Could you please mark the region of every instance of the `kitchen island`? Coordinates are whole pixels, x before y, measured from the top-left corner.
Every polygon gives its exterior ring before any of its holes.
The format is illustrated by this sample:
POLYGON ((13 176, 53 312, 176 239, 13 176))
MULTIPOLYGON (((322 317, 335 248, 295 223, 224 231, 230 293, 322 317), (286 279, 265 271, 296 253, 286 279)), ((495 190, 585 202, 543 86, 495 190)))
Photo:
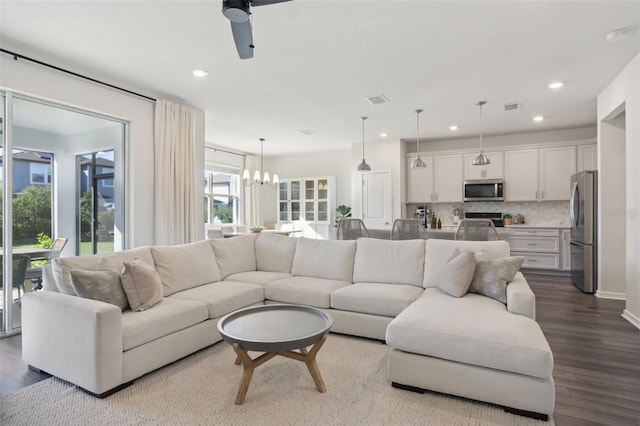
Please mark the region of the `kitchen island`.
MULTIPOLYGON (((459 225, 448 224, 446 225, 442 225, 442 229, 437 229, 427 228, 427 239, 444 239, 453 240, 459 225)), ((386 239, 390 239, 391 235, 391 229, 369 229, 369 235, 371 238, 386 239)), ((497 227, 496 230, 498 234, 498 238, 501 240, 508 240, 511 232, 510 228, 497 227)))

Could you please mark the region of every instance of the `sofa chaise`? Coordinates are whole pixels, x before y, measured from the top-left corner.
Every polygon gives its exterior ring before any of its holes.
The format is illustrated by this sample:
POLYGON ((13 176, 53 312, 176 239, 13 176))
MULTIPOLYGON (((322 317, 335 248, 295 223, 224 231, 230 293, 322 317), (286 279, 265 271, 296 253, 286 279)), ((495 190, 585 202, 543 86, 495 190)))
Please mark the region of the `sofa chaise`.
MULTIPOLYGON (((131 383, 136 378, 222 340, 215 326, 221 317, 237 309, 268 303, 287 303, 314 306, 327 312, 334 318, 333 332, 382 340, 389 346, 388 377, 394 386, 414 390, 430 390, 497 404, 524 415, 546 419, 554 410, 553 356, 547 342, 535 319, 535 298, 523 275, 517 271, 505 289, 503 301, 472 292, 452 297, 443 286, 454 253, 473 253, 477 259, 509 259, 509 246, 505 241, 481 242, 434 240, 391 241, 365 238, 354 241, 317 240, 260 234, 232 238, 200 241, 183 245, 142 247, 103 255, 59 258, 43 269, 43 290, 23 296, 23 358, 31 368, 44 371, 76 385, 94 395, 104 397, 131 383), (121 282, 132 305, 128 307, 105 302, 102 297, 78 297, 82 274, 101 278, 103 271, 122 271, 121 282), (131 289, 131 272, 134 265, 158 277, 158 298, 153 305, 133 308, 131 289)), ((479 260, 475 272, 471 270, 474 281, 478 276, 479 260)))

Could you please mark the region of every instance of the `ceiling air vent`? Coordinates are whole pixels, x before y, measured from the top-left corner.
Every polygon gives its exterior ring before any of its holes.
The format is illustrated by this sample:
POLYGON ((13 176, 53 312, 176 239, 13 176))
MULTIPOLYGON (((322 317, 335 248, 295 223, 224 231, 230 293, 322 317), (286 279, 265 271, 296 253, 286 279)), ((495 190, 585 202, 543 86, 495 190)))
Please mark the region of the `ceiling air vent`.
POLYGON ((518 110, 522 108, 522 104, 521 102, 519 103, 508 103, 504 104, 504 111, 513 111, 518 110))
POLYGON ((389 100, 382 94, 378 94, 380 95, 371 96, 366 98, 371 104, 376 105, 384 104, 389 103, 389 100))

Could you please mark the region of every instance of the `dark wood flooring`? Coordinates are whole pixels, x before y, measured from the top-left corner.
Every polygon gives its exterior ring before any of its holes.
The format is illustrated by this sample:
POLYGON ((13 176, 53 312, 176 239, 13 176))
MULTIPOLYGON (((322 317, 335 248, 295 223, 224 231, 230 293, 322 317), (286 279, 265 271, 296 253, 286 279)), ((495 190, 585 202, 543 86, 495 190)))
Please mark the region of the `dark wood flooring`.
MULTIPOLYGON (((556 386, 556 403, 554 420, 557 426, 624 425, 640 426, 640 331, 621 317, 624 306, 624 301, 604 300, 581 292, 571 284, 568 277, 525 273, 537 299, 537 319, 548 340, 554 355, 555 365, 553 374, 556 386)), ((8 393, 50 377, 30 371, 21 359, 21 336, 0 339, 0 394, 8 393)))

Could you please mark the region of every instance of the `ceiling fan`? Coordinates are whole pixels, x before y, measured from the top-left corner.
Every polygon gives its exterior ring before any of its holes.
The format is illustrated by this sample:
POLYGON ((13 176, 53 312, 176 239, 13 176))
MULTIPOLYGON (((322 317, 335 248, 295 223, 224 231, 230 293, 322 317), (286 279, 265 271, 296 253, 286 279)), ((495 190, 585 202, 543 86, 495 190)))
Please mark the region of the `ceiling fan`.
POLYGON ((254 49, 251 23, 249 18, 251 14, 250 10, 251 6, 261 6, 284 2, 289 0, 223 0, 222 5, 222 14, 231 21, 231 26, 234 39, 240 59, 246 59, 253 58, 253 49, 254 49))

